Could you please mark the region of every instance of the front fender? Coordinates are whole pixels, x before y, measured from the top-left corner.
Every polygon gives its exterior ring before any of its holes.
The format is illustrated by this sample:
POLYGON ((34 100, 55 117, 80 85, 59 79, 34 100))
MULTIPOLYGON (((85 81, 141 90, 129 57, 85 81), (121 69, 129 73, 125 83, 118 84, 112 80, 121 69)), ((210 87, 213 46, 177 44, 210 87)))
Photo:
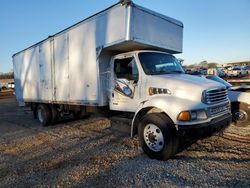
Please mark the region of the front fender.
POLYGON ((142 102, 138 109, 137 109, 132 121, 131 131, 131 135, 132 137, 135 133, 138 125, 139 120, 141 119, 143 115, 147 114, 150 110, 154 108, 158 109, 158 112, 163 112, 170 117, 174 124, 177 124, 177 118, 180 112, 183 111, 191 110, 196 109, 201 109, 206 107, 203 103, 186 99, 180 98, 173 96, 169 96, 163 95, 165 96, 155 96, 151 97, 147 100, 142 102))

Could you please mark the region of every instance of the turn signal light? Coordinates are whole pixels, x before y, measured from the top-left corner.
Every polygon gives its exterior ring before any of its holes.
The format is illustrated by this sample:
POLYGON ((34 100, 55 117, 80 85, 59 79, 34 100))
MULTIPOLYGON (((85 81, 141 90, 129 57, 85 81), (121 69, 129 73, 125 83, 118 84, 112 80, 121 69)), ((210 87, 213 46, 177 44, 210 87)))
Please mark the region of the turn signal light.
POLYGON ((186 111, 184 111, 179 114, 177 119, 180 121, 190 121, 191 120, 191 116, 190 112, 186 111))
POLYGON ((150 87, 148 90, 149 97, 150 96, 151 96, 155 94, 154 88, 150 87))

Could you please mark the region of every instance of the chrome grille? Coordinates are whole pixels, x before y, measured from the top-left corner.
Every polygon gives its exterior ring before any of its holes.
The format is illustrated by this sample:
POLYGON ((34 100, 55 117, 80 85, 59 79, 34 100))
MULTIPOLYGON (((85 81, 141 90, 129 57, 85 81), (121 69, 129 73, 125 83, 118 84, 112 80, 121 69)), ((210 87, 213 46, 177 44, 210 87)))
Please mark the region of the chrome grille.
POLYGON ((204 91, 203 96, 203 102, 207 104, 215 104, 228 101, 228 97, 227 90, 226 88, 214 88, 216 89, 212 89, 204 91))

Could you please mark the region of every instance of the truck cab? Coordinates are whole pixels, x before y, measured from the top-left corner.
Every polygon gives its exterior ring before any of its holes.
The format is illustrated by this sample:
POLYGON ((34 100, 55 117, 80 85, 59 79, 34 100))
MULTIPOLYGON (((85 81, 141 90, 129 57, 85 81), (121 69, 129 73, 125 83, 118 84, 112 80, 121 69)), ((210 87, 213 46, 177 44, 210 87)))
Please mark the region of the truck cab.
POLYGON ((231 122, 231 118, 230 105, 226 87, 219 83, 214 82, 204 78, 185 74, 177 59, 172 55, 164 52, 147 50, 139 50, 114 56, 111 61, 110 92, 109 94, 110 98, 109 104, 111 110, 131 112, 135 112, 131 129, 131 135, 138 133, 144 151, 152 158, 165 159, 174 154, 176 147, 177 131, 188 130, 195 128, 226 126, 231 122))

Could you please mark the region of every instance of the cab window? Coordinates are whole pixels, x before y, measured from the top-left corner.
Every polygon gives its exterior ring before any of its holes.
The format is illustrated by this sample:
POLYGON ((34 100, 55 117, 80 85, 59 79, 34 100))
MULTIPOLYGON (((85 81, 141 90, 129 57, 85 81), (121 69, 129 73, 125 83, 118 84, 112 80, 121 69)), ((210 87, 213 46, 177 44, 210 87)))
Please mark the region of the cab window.
POLYGON ((117 78, 125 78, 129 80, 133 80, 137 82, 138 80, 138 71, 135 60, 134 58, 130 57, 131 58, 120 59, 116 59, 114 63, 114 71, 116 75, 117 78))

